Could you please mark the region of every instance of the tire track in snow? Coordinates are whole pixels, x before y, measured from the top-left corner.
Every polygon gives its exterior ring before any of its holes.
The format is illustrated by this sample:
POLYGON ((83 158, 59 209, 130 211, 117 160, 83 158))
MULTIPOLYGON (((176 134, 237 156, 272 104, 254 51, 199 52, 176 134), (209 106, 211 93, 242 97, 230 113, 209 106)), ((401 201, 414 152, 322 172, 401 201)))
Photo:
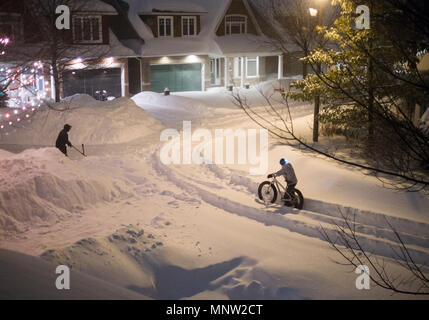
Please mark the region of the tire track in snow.
MULTIPOLYGON (((156 152, 153 155, 153 168, 160 176, 164 176, 182 190, 188 193, 199 197, 208 204, 234 214, 251 219, 269 226, 277 226, 302 235, 318 239, 325 241, 320 228, 320 222, 317 226, 317 218, 313 224, 306 221, 301 221, 282 215, 278 215, 268 210, 263 210, 233 201, 206 190, 190 181, 178 176, 173 170, 160 162, 156 152)), ((358 238, 362 246, 366 248, 374 254, 394 259, 397 257, 394 252, 400 252, 398 244, 388 239, 380 238, 374 238, 370 235, 358 233, 358 238)), ((422 250, 429 248, 429 243, 420 241, 422 248, 409 248, 409 251, 416 263, 427 265, 429 264, 429 253, 422 250)), ((331 222, 329 228, 324 228, 332 239, 337 239, 337 233, 331 222)), ((316 213, 301 209, 300 214, 314 215, 316 213)), ((362 229, 363 233, 369 229, 362 229)))
MULTIPOLYGON (((306 211, 310 211, 317 214, 302 213, 314 219, 324 222, 340 221, 343 220, 341 213, 355 214, 355 223, 361 227, 369 230, 377 229, 377 232, 371 231, 374 236, 379 236, 389 237, 390 240, 396 239, 392 231, 389 227, 387 221, 393 225, 398 232, 414 244, 429 248, 429 224, 397 217, 387 215, 366 210, 362 210, 337 204, 311 199, 305 199, 304 207, 306 211)), ((206 168, 213 172, 216 177, 220 178, 231 185, 241 185, 252 195, 256 195, 259 183, 255 182, 249 178, 245 177, 245 173, 237 170, 233 170, 226 168, 221 168, 215 165, 207 165, 206 168)))

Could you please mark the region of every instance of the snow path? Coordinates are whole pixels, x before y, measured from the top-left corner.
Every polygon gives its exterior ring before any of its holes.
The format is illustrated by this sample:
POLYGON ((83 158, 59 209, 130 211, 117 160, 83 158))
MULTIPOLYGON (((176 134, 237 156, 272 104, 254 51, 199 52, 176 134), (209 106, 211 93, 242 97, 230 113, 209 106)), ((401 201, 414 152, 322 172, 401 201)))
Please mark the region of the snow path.
MULTIPOLYGON (((42 257, 57 263, 72 263, 77 270, 96 276, 102 273, 105 280, 157 299, 208 298, 255 299, 299 299, 311 297, 333 297, 326 293, 315 296, 302 289, 307 284, 285 285, 301 278, 298 272, 288 276, 286 282, 279 282, 272 267, 264 266, 267 258, 254 260, 253 255, 258 255, 256 248, 249 248, 252 254, 249 258, 245 253, 237 255, 238 248, 225 256, 231 250, 219 248, 219 241, 214 245, 205 238, 199 238, 192 229, 197 227, 204 230, 201 223, 205 220, 211 225, 218 215, 221 221, 232 223, 232 229, 237 232, 236 224, 247 225, 253 221, 265 227, 264 236, 276 227, 286 230, 300 239, 313 239, 324 242, 319 231, 320 226, 325 227, 329 234, 333 235, 333 222, 341 222, 338 208, 350 213, 355 213, 358 236, 363 246, 375 254, 389 258, 395 258, 392 249, 398 246, 396 239, 385 223, 385 217, 397 228, 416 262, 428 264, 429 260, 429 240, 423 236, 428 234, 429 225, 411 220, 388 216, 374 212, 349 208, 317 200, 306 199, 305 210, 297 211, 277 204, 268 207, 254 200, 258 177, 248 178, 245 172, 215 165, 189 166, 166 166, 159 161, 159 149, 143 150, 136 148, 135 166, 131 166, 131 159, 110 161, 106 166, 116 163, 121 170, 110 173, 134 183, 135 197, 126 202, 118 203, 113 211, 118 210, 121 217, 109 229, 115 228, 119 221, 135 223, 140 220, 141 229, 125 224, 111 236, 105 229, 102 233, 96 228, 88 229, 75 239, 86 239, 75 243, 59 246, 57 250, 45 252, 42 257), (144 209, 145 219, 137 220, 123 208, 128 205, 131 211, 144 209), (143 240, 130 240, 129 236, 143 231, 146 236, 143 240), (189 260, 189 253, 204 257, 204 260, 189 260), (143 162, 145 166, 144 179, 139 179, 143 162), (191 220, 183 219, 186 211, 191 220), (96 269, 92 264, 92 260, 97 262, 96 269), (178 228, 182 223, 186 228, 178 228)), ((227 226, 223 226, 221 231, 224 236, 228 235, 227 226)), ((319 247, 319 254, 329 249, 325 244, 323 250, 319 247)), ((100 160, 100 170, 105 171, 100 160)), ((243 235, 237 235, 246 243, 243 235)), ((86 225, 82 219, 80 225, 86 225)))
MULTIPOLYGON (((340 210, 347 216, 356 217, 355 224, 359 239, 363 246, 375 254, 393 259, 397 257, 394 251, 399 252, 399 241, 394 234, 388 227, 387 220, 393 225, 406 245, 410 245, 410 252, 417 263, 429 265, 429 238, 421 235, 429 235, 429 224, 422 223, 406 219, 391 217, 381 214, 337 205, 315 200, 307 199, 303 211, 275 206, 271 208, 257 202, 252 206, 231 199, 239 199, 237 195, 232 196, 233 190, 224 191, 226 185, 242 186, 245 191, 247 200, 256 194, 256 190, 247 183, 243 183, 237 179, 223 177, 223 186, 219 185, 218 189, 223 190, 222 194, 230 194, 228 198, 212 192, 213 186, 207 187, 207 183, 199 183, 194 179, 187 179, 187 175, 182 170, 172 169, 168 166, 162 164, 154 153, 152 160, 153 167, 159 175, 172 182, 180 189, 190 194, 194 194, 206 202, 225 211, 263 223, 268 226, 275 225, 303 235, 324 240, 319 228, 323 226, 328 233, 331 239, 336 239, 335 224, 342 225, 340 210)), ((214 172, 215 165, 205 166, 196 166, 192 168, 192 173, 201 175, 200 170, 209 166, 212 170, 204 170, 214 172)), ((219 180, 219 176, 206 179, 210 181, 219 180)), ((246 175, 243 171, 240 176, 246 175)), ((232 177, 238 174, 234 173, 232 177)))

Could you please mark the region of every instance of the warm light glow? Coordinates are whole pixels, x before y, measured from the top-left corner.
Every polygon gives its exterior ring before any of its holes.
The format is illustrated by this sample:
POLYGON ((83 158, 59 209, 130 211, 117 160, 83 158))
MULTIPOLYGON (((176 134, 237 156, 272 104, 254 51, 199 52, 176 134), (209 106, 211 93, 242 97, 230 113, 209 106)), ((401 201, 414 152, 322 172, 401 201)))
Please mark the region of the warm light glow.
POLYGON ((70 67, 72 69, 83 69, 87 66, 83 63, 83 61, 81 57, 79 57, 77 58, 73 60, 72 59, 72 63, 70 67))
POLYGON ((314 17, 317 16, 318 12, 318 10, 313 8, 309 8, 310 15, 314 17))
POLYGON ((198 57, 195 55, 188 55, 185 60, 187 61, 185 62, 192 63, 198 62, 200 61, 198 57))
POLYGON ((112 57, 108 57, 110 58, 106 58, 104 62, 105 64, 110 65, 114 62, 114 58, 112 57))
POLYGON ((167 57, 162 57, 160 60, 161 63, 169 63, 170 61, 171 60, 167 57))

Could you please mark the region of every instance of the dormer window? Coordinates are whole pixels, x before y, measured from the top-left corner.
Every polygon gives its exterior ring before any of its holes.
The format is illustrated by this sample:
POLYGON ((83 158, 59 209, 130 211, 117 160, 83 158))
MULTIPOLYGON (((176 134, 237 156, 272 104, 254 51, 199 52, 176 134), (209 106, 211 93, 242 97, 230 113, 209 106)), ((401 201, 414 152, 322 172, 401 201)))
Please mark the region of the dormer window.
POLYGON ((158 36, 161 37, 169 37, 173 36, 173 17, 171 16, 162 16, 158 17, 158 36))
POLYGON ((103 43, 102 32, 102 16, 75 16, 73 19, 73 38, 75 43, 103 43))
POLYGON ((197 30, 196 25, 197 27, 197 21, 195 16, 183 16, 182 19, 182 36, 194 36, 197 34, 197 30))
POLYGON ((243 34, 247 33, 247 17, 243 15, 227 15, 225 19, 226 33, 227 35, 236 34, 243 34))

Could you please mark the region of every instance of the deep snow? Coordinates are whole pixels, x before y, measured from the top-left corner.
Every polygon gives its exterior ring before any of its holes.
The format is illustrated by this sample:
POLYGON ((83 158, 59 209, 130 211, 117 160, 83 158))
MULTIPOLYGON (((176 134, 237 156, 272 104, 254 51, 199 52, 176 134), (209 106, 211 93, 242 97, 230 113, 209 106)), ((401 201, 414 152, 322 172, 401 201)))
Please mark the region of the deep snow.
MULTIPOLYGON (((118 286, 153 298, 250 299, 391 298, 390 293, 375 287, 368 291, 359 291, 354 287, 355 275, 351 270, 330 261, 339 258, 321 238, 318 229, 322 224, 329 232, 339 218, 339 210, 356 214, 359 237, 368 250, 385 259, 390 271, 404 275, 404 269, 391 261, 392 251, 399 244, 384 222, 386 218, 395 226, 417 261, 423 263, 429 263, 429 200, 419 193, 407 194, 384 189, 377 180, 337 164, 270 141, 268 173, 277 170, 279 158, 285 156, 293 163, 299 179, 299 186, 306 198, 304 210, 299 211, 276 204, 268 207, 256 200, 256 187, 266 176, 248 176, 248 165, 165 165, 160 161, 159 152, 163 144, 159 139, 160 130, 169 125, 179 128, 182 120, 193 120, 194 127, 215 128, 257 128, 240 110, 234 109, 227 92, 221 89, 204 93, 175 94, 169 97, 153 93, 142 93, 132 99, 119 99, 104 104, 83 96, 73 97, 71 110, 61 117, 49 110, 40 110, 31 123, 2 136, 2 143, 51 145, 63 122, 72 122, 71 141, 88 143, 86 159, 74 152, 69 159, 53 148, 30 149, 18 154, 1 151, 0 184, 0 246, 32 255, 38 255, 54 264, 66 264, 81 272, 118 286), (34 130, 41 127, 43 133, 34 137, 34 130), (218 105, 225 102, 225 109, 218 105)), ((304 133, 311 122, 311 115, 298 118, 297 125, 304 133)), ((292 107, 295 115, 305 115, 312 107, 297 104, 292 107)), ((244 92, 250 96, 257 96, 255 89, 244 92)), ((16 286, 17 291, 26 289, 16 286)))
POLYGON ((22 121, 10 128, 0 131, 0 140, 2 144, 19 144, 43 146, 55 145, 55 141, 59 132, 66 122, 73 127, 69 134, 70 141, 78 147, 82 144, 97 145, 124 143, 152 134, 162 129, 162 125, 157 121, 149 116, 148 112, 136 106, 132 100, 127 98, 121 98, 105 102, 98 101, 87 95, 76 95, 65 99, 64 103, 47 106, 42 106, 30 120, 22 121))

